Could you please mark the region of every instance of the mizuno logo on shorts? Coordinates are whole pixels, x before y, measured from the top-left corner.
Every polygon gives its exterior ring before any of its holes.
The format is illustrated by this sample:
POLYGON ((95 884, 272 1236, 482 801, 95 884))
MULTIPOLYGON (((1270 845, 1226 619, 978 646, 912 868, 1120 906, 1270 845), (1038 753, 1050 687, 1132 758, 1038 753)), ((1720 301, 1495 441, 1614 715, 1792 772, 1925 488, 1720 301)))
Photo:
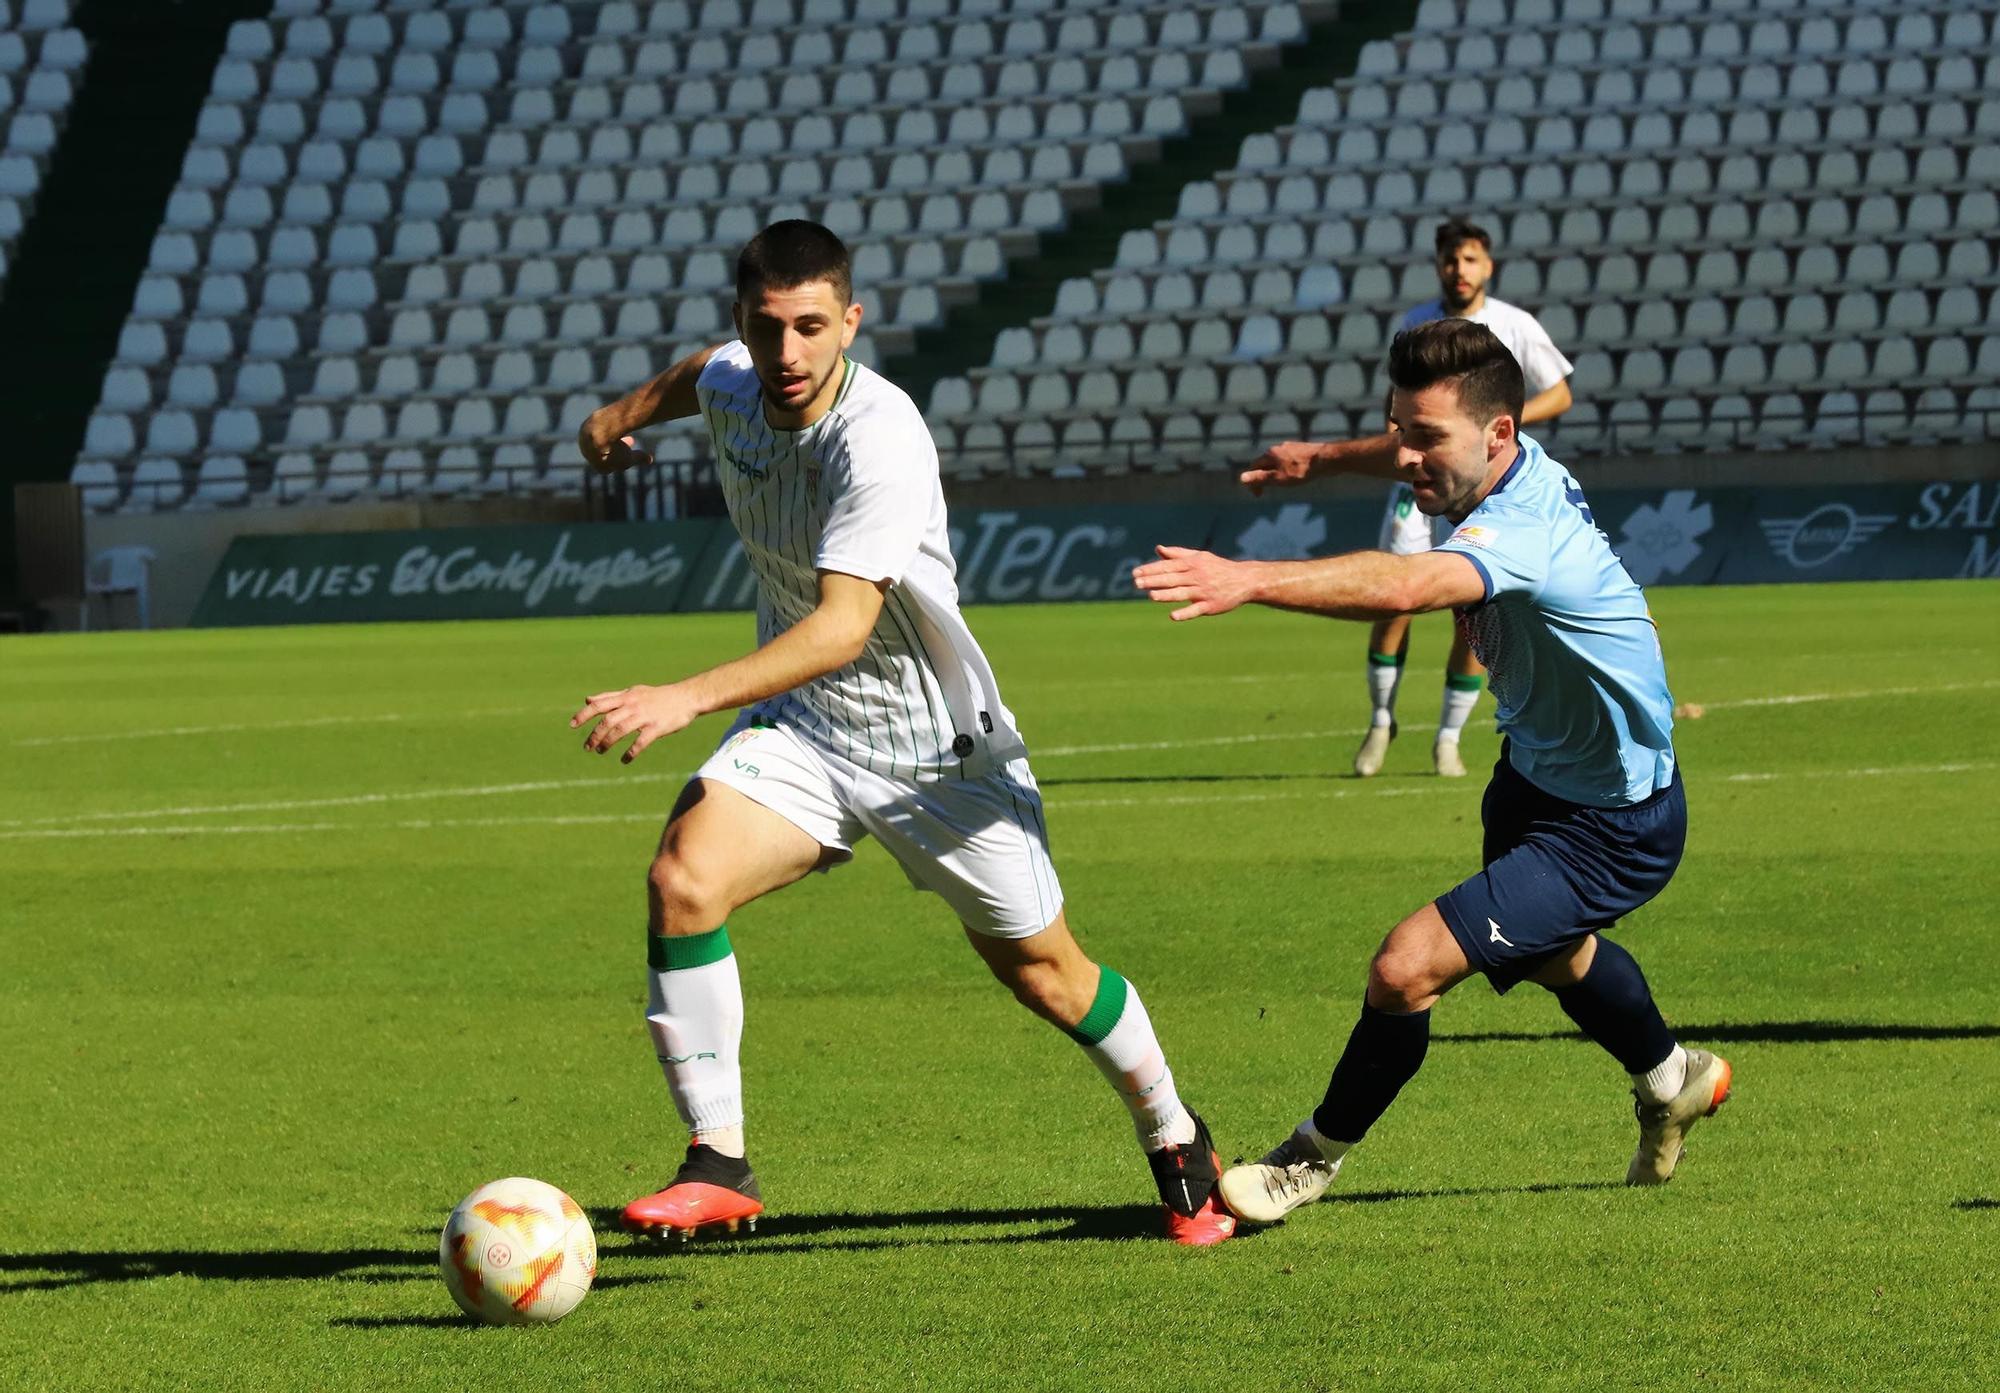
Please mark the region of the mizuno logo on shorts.
POLYGON ((1489 942, 1497 942, 1510 947, 1515 946, 1501 934, 1499 924, 1489 917, 1488 921, 1490 933, 1489 942))

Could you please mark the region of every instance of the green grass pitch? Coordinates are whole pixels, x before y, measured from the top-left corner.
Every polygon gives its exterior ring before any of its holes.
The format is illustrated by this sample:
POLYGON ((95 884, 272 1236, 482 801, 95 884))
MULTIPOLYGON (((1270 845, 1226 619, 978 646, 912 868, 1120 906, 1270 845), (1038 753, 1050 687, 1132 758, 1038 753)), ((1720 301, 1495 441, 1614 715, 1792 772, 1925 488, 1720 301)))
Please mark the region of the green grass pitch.
MULTIPOLYGON (((991 984, 936 898, 915 894, 879 850, 738 914, 751 1138, 771 1217, 755 1239, 678 1253, 634 1243, 609 1222, 620 1204, 670 1175, 682 1141, 642 1027, 642 874, 671 794, 723 727, 714 717, 625 767, 585 757, 565 718, 586 691, 683 674, 747 642, 744 616, 36 638, 0 643, 0 1386, 28 1388, 1848 1388, 2000 1386, 2000 966, 1993 894, 2000 877, 2000 591, 1980 582, 1655 592, 1676 697, 1708 708, 1680 730, 1693 822, 1689 856, 1669 892, 1622 928, 1672 1021, 1737 1064, 1737 1098, 1695 1133, 1681 1177, 1660 1192, 1619 1185, 1634 1135, 1623 1077, 1532 987, 1502 999, 1471 981, 1439 1008, 1428 1063, 1316 1209, 1205 1253, 1154 1240, 1150 1191, 1123 1113, 1079 1052, 991 984), (597 1290, 560 1326, 510 1331, 462 1324, 435 1273, 436 1230, 463 1193, 508 1173, 556 1182, 595 1213, 603 1253, 597 1290)), ((1033 748, 1072 921, 1088 948, 1140 986, 1182 1083, 1229 1156, 1262 1151, 1315 1102, 1355 1013, 1368 954, 1389 925, 1476 865, 1480 784, 1427 774, 1445 626, 1419 625, 1389 770, 1371 783, 1343 776, 1364 715, 1361 628, 1257 611, 1185 626, 1133 605, 982 610, 973 617, 1033 748)), ((1466 747, 1481 772, 1497 748, 1485 702, 1466 747)))

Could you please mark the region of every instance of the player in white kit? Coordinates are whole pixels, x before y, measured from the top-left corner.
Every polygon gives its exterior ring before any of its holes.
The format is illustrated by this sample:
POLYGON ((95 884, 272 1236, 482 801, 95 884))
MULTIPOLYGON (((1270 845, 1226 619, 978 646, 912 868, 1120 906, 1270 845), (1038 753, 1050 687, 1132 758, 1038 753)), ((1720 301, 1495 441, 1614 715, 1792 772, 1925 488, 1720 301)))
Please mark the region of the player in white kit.
POLYGON ((1211 1194, 1220 1168, 1205 1124, 1183 1105, 1137 990, 1084 955, 1068 928, 1027 749, 959 609, 935 446, 914 402, 885 378, 845 357, 861 319, 843 243, 820 224, 796 220, 771 225, 746 245, 737 261, 736 341, 694 355, 588 419, 579 436, 585 458, 605 472, 645 461, 630 433, 657 422, 700 414, 710 433, 725 501, 758 582, 758 648, 743 657, 663 686, 634 686, 591 696, 570 724, 596 723, 585 745, 601 754, 634 735, 624 760, 710 711, 738 709, 737 721, 676 802, 649 873, 648 1029, 691 1144, 672 1183, 626 1206, 628 1226, 675 1236, 753 1224, 763 1204, 745 1152, 741 1072, 742 996, 725 920, 740 905, 849 858, 862 838, 876 836, 916 887, 939 894, 961 921, 975 950, 1026 1007, 1074 1037, 1125 1101, 1160 1193, 1169 1237, 1196 1247, 1223 1241, 1235 1224, 1211 1194))
MULTIPOLYGON (((1520 423, 1524 426, 1554 418, 1573 405, 1567 379, 1573 368, 1532 313, 1487 294, 1494 268, 1490 235, 1477 225, 1456 218, 1440 226, 1435 238, 1440 297, 1409 309, 1398 326, 1398 332, 1447 316, 1485 324, 1507 347, 1521 367, 1528 395, 1520 423)), ((1395 477, 1395 435, 1387 432, 1366 439, 1326 444, 1286 442, 1270 449, 1241 479, 1251 487, 1298 482, 1315 474, 1349 472, 1395 477)), ((1407 655, 1409 616, 1401 616, 1372 624, 1366 659, 1372 710, 1370 727, 1354 758, 1354 773, 1367 778, 1379 772, 1397 728, 1393 711, 1407 655)), ((1458 741, 1483 686, 1483 671, 1463 639, 1456 635, 1447 664, 1439 726, 1433 745, 1433 766, 1440 775, 1460 778, 1466 773, 1458 741)), ((1389 496, 1378 547, 1395 555, 1427 553, 1451 528, 1418 512, 1412 487, 1399 478, 1389 496)))

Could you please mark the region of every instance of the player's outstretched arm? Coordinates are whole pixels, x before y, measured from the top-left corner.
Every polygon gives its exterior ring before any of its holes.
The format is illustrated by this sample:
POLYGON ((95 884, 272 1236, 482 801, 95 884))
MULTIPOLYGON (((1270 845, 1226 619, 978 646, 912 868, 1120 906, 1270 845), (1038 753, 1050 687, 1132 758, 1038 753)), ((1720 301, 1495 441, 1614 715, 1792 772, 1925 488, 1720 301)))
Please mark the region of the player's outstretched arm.
POLYGON ((584 744, 592 753, 606 753, 629 735, 638 735, 621 759, 628 764, 656 740, 684 728, 702 715, 741 707, 793 689, 844 666, 860 657, 879 617, 890 581, 872 581, 832 571, 821 571, 817 607, 802 620, 751 653, 674 683, 660 686, 637 686, 592 695, 570 720, 572 730, 596 721, 584 744))
POLYGON ((1250 467, 1239 474, 1239 481, 1255 495, 1268 486, 1290 486, 1318 476, 1343 473, 1394 479, 1398 478, 1396 437, 1389 431, 1378 435, 1347 441, 1325 442, 1285 441, 1270 447, 1250 467))
POLYGON ((695 385, 714 351, 712 347, 684 358, 631 393, 589 415, 579 431, 579 448, 586 461, 599 472, 610 473, 651 462, 651 456, 637 447, 631 433, 660 422, 694 416, 700 411, 695 385))
POLYGON ((1525 426, 1552 419, 1559 416, 1570 409, 1574 400, 1567 379, 1562 379, 1547 389, 1528 399, 1524 404, 1521 424, 1525 426))
POLYGON ((1178 605, 1170 617, 1176 621, 1223 614, 1249 603, 1302 612, 1366 621, 1480 603, 1487 590, 1475 564, 1463 556, 1437 551, 1408 557, 1370 550, 1316 560, 1270 562, 1234 561, 1204 551, 1159 545, 1159 559, 1134 569, 1135 584, 1155 602, 1178 605))

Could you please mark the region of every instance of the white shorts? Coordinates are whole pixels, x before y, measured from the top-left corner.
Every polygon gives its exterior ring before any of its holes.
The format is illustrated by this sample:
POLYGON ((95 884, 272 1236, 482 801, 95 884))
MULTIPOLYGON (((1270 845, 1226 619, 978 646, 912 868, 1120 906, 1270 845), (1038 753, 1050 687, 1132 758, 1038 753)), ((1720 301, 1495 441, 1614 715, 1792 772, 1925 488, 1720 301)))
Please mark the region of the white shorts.
POLYGON ((1039 792, 1026 758, 1015 758, 975 779, 929 782, 887 778, 817 746, 781 722, 772 724, 744 713, 695 776, 724 784, 785 818, 845 860, 864 837, 875 835, 915 887, 940 894, 969 929, 994 937, 1025 937, 1043 930, 1060 912, 1064 898, 1051 859, 1039 792))
POLYGON ((1406 484, 1396 484, 1391 492, 1380 532, 1379 549, 1398 555, 1415 555, 1427 552, 1450 535, 1453 526, 1443 517, 1432 518, 1424 516, 1417 508, 1412 487, 1406 484))

